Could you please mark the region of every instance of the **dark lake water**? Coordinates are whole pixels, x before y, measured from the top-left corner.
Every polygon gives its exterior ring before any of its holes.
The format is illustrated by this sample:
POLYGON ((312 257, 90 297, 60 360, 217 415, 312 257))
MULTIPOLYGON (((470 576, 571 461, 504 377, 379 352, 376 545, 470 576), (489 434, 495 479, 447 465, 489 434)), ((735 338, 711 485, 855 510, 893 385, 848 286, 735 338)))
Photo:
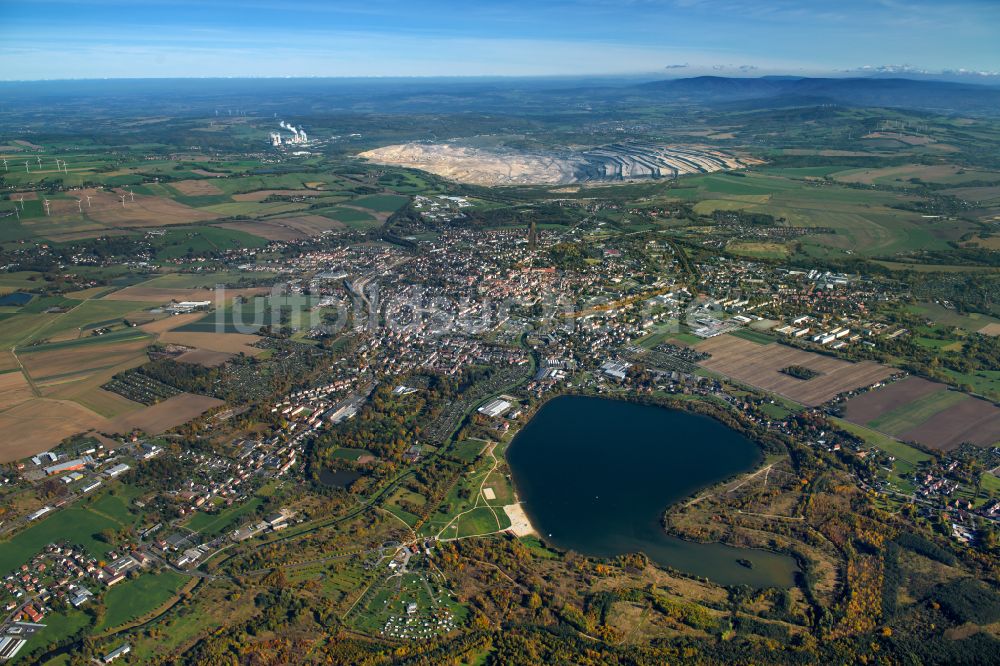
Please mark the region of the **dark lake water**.
POLYGON ((333 471, 329 469, 323 469, 319 475, 319 482, 327 486, 343 488, 348 488, 357 480, 363 476, 359 472, 352 470, 343 470, 333 471))
POLYGON ((19 292, 15 292, 4 295, 0 298, 0 305, 5 306, 22 306, 28 303, 32 299, 33 295, 28 293, 19 292))
POLYGON ((792 586, 797 565, 791 557, 761 550, 735 548, 719 544, 698 544, 666 535, 660 521, 667 506, 705 487, 752 468, 762 460, 759 447, 739 433, 710 418, 682 411, 598 398, 566 396, 550 400, 515 437, 506 454, 519 496, 536 530, 552 545, 596 557, 612 557, 624 553, 642 551, 655 562, 727 585, 792 586), (751 561, 752 569, 738 563, 740 559, 751 561))

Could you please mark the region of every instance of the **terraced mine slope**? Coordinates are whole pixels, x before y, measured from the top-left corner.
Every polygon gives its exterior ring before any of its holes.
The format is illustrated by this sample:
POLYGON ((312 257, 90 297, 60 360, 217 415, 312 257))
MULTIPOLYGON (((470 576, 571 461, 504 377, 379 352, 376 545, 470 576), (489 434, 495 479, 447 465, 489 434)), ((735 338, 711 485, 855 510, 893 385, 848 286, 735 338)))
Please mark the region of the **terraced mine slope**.
POLYGON ((668 146, 645 143, 628 143, 614 144, 577 152, 531 152, 508 150, 490 150, 457 144, 408 143, 388 146, 361 153, 360 156, 376 163, 421 169, 455 181, 483 185, 544 184, 566 184, 578 182, 670 178, 680 175, 742 168, 747 164, 739 158, 713 149, 697 146, 668 146))

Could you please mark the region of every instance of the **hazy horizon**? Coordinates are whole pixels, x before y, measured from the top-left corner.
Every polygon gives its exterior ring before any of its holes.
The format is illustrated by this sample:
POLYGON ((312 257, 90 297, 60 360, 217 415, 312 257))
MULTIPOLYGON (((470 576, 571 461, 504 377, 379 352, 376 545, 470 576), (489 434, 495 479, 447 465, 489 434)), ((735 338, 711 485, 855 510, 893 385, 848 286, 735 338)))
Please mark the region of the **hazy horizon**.
POLYGON ((523 0, 474 6, 443 0, 414 5, 396 0, 379 0, 360 6, 331 5, 311 0, 197 3, 187 0, 157 0, 139 5, 118 0, 29 0, 0 10, 8 33, 0 49, 5 65, 3 81, 123 78, 319 78, 535 77, 668 76, 848 75, 877 73, 969 75, 970 79, 999 80, 1000 50, 994 35, 1000 22, 1000 5, 984 0, 963 0, 953 3, 848 0, 835 8, 823 3, 770 0, 749 5, 731 0, 629 0, 626 12, 620 4, 583 0, 530 3, 523 0))

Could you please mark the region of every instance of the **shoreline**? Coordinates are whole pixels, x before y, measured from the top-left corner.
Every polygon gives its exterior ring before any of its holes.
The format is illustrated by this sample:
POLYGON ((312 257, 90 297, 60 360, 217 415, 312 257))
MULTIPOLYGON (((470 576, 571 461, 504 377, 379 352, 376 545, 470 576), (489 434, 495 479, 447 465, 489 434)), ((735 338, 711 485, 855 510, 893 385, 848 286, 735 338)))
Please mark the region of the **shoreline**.
POLYGON ((507 531, 517 537, 532 536, 539 536, 539 534, 532 524, 522 506, 521 501, 516 503, 504 506, 503 510, 510 520, 511 524, 507 531))

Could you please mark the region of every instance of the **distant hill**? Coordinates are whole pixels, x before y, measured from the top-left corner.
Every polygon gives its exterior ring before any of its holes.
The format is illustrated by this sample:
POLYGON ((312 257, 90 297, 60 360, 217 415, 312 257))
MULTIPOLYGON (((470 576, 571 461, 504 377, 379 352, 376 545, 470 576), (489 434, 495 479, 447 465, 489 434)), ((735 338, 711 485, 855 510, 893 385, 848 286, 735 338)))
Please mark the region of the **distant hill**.
POLYGON ((631 90, 636 94, 697 103, 713 103, 746 100, 765 100, 770 104, 780 104, 784 101, 805 100, 815 103, 823 101, 852 106, 875 106, 996 115, 1000 113, 1000 88, 994 86, 901 78, 836 78, 780 77, 736 78, 703 76, 691 78, 657 81, 632 86, 631 90))

